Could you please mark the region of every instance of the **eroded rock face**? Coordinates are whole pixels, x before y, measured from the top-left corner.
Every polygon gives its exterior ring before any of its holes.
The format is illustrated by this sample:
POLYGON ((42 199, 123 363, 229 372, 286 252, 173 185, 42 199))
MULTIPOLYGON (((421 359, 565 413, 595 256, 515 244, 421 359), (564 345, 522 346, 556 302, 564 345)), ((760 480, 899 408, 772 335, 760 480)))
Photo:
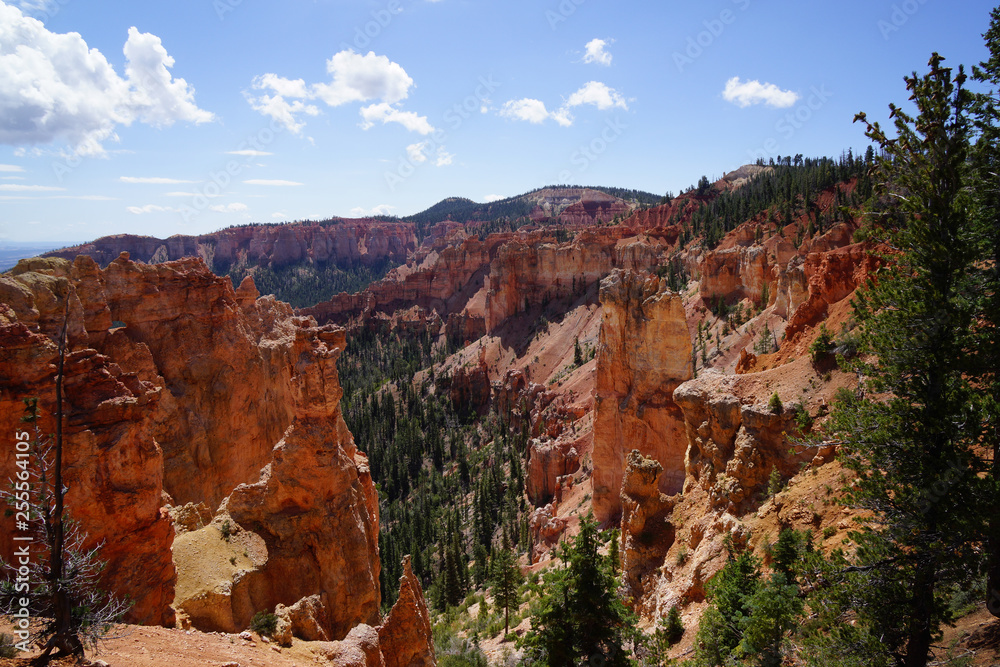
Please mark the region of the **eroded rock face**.
POLYGON ((263 537, 269 555, 261 571, 268 587, 262 593, 261 608, 273 609, 278 603, 290 605, 315 593, 328 596, 327 617, 322 624, 331 638, 341 639, 357 624, 378 625, 380 606, 377 497, 364 454, 358 451, 342 417, 340 405, 342 394, 336 370, 336 359, 347 343, 343 329, 331 327, 297 329, 291 357, 294 362, 292 389, 295 420, 272 451, 272 461, 261 472, 259 482, 237 486, 223 506, 240 526, 263 537))
POLYGON ((342 293, 325 302, 300 310, 301 314, 313 316, 321 323, 335 323, 345 325, 353 321, 370 319, 377 314, 390 315, 397 310, 419 306, 429 313, 434 311, 441 318, 461 312, 462 308, 477 291, 483 287, 489 264, 491 246, 475 238, 468 238, 431 252, 423 258, 419 265, 398 267, 381 280, 356 294, 342 293))
POLYGON ((241 260, 276 268, 300 262, 321 263, 332 261, 344 263, 373 263, 387 259, 404 262, 407 251, 416 247, 415 226, 405 223, 386 223, 362 220, 343 220, 335 224, 301 223, 283 225, 235 227, 199 236, 177 235, 164 240, 146 236, 118 235, 103 237, 86 244, 48 253, 47 257, 59 257, 71 260, 79 255, 90 256, 103 267, 125 251, 136 260, 149 263, 159 263, 189 257, 199 257, 212 267, 222 272, 230 265, 241 260))
POLYGON ((674 389, 691 376, 691 343, 681 297, 669 291, 665 281, 628 271, 616 270, 601 283, 600 297, 603 313, 598 351, 595 395, 593 505, 594 515, 599 522, 617 521, 621 511, 619 495, 624 474, 626 450, 635 449, 660 463, 665 471, 659 482, 661 492, 674 493, 682 488, 684 477, 684 458, 687 447, 683 415, 673 399, 674 389))
POLYGON ((763 402, 743 403, 734 393, 734 384, 745 380, 749 375, 725 376, 712 371, 679 386, 674 393, 675 400, 683 411, 689 443, 686 486, 699 485, 708 492, 712 506, 734 512, 759 499, 766 486, 773 468, 786 479, 797 473, 801 465, 812 460, 816 452, 806 447, 794 447, 789 437, 797 432, 794 409, 786 405, 781 412, 773 413, 763 402))
POLYGON ((429 667, 436 664, 430 617, 419 581, 412 572, 409 555, 403 560, 403 574, 400 580, 399 596, 382 626, 377 629, 380 647, 386 667, 429 667))
POLYGON ((476 366, 462 366, 456 369, 451 378, 448 386, 449 396, 457 412, 463 412, 467 410, 478 410, 489 404, 492 388, 489 377, 489 370, 484 358, 481 358, 476 366))
POLYGON ((564 244, 512 241, 502 246, 490 266, 486 308, 486 329, 492 333, 508 318, 525 310, 525 305, 536 306, 549 299, 565 297, 581 293, 591 284, 599 280, 610 271, 613 265, 616 239, 610 236, 599 236, 591 232, 581 232, 573 242, 564 244))
POLYGON ((628 597, 638 600, 646 596, 655 584, 655 578, 647 576, 664 564, 664 559, 674 540, 675 529, 669 520, 675 501, 659 491, 662 466, 654 460, 643 457, 638 450, 632 450, 629 456, 621 490, 622 514, 621 526, 623 583, 628 597))
MULTIPOLYGON (((76 292, 72 265, 62 260, 49 260, 44 273, 28 272, 0 278, 0 334, 0 429, 11 437, 27 429, 19 421, 24 412, 23 398, 38 397, 41 414, 40 434, 54 433, 55 381, 58 347, 50 336, 62 323, 60 304, 70 300, 69 330, 73 332, 65 362, 64 403, 64 480, 69 489, 65 499, 68 516, 78 522, 88 548, 104 542, 99 558, 108 564, 102 576, 102 586, 122 597, 128 596, 134 603, 127 617, 132 622, 167 625, 174 620, 169 606, 176 576, 169 552, 174 533, 170 519, 161 509, 163 452, 152 437, 149 415, 155 410, 161 390, 117 366, 112 360, 86 345, 87 327, 107 314, 76 292), (31 324, 24 323, 9 304, 13 302, 31 324), (9 299, 12 293, 24 300, 9 299)), ((7 480, 15 473, 15 449, 11 446, 0 449, 0 479, 7 480)), ((0 531, 0 553, 13 554, 12 530, 0 531)), ((33 469, 38 470, 41 462, 33 461, 33 469)))
POLYGON ((535 509, 529 517, 529 528, 532 540, 531 551, 530 555, 532 564, 540 562, 558 543, 568 524, 568 518, 557 516, 557 507, 554 502, 535 509))
POLYGON ((136 263, 123 256, 111 262, 102 273, 105 296, 111 319, 126 325, 113 333, 102 347, 124 367, 163 389, 163 400, 154 415, 153 435, 164 451, 164 487, 177 503, 204 502, 214 509, 236 485, 253 479, 269 459, 271 449, 291 422, 291 395, 288 341, 297 324, 291 320, 291 308, 272 298, 250 302, 254 289, 245 281, 238 296, 228 278, 217 278, 200 260, 190 259, 156 265, 136 263))
POLYGON ((713 303, 720 298, 726 301, 737 301, 744 298, 759 302, 767 285, 770 296, 776 293, 772 286, 774 268, 767 249, 761 245, 753 245, 748 247, 740 246, 708 253, 704 258, 701 268, 700 294, 706 303, 713 303))
POLYGON ((529 444, 526 471, 526 489, 529 500, 537 507, 547 504, 557 495, 562 484, 560 478, 577 472, 580 468, 580 459, 581 443, 569 440, 552 440, 532 439, 529 444))

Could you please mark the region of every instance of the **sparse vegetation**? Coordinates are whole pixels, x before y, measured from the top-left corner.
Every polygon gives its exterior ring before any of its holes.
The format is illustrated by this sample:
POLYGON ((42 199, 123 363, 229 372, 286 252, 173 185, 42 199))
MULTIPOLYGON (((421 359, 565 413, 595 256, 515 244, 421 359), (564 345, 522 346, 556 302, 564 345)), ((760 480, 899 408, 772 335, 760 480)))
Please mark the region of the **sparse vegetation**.
POLYGON ((264 636, 271 637, 274 633, 277 627, 278 618, 275 614, 264 611, 257 611, 250 622, 250 629, 259 635, 264 636))

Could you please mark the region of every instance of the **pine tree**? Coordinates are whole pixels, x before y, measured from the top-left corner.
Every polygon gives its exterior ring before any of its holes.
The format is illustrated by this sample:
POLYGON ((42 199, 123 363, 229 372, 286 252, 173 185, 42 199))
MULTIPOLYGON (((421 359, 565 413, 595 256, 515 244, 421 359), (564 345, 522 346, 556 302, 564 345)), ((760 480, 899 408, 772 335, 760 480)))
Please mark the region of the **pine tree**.
POLYGON ((505 544, 503 548, 496 550, 492 558, 490 583, 495 606, 504 610, 505 627, 504 632, 505 638, 509 631, 509 623, 510 609, 518 607, 520 603, 518 588, 522 579, 515 554, 511 548, 505 544))
POLYGON ((970 294, 971 262, 975 261, 968 189, 965 182, 970 132, 964 71, 953 77, 940 56, 933 54, 928 75, 905 78, 919 114, 914 118, 892 104, 897 139, 889 139, 877 123, 867 125, 866 133, 885 153, 876 160, 878 181, 892 208, 884 219, 885 237, 898 252, 885 259, 891 266, 879 273, 877 282, 867 284, 855 300, 855 317, 862 326, 862 347, 872 361, 855 363, 864 380, 858 393, 839 402, 830 426, 843 443, 844 461, 860 478, 847 499, 855 506, 872 513, 872 519, 854 536, 857 546, 855 589, 858 620, 870 626, 889 654, 903 667, 926 666, 931 644, 948 615, 939 594, 946 585, 965 584, 973 574, 984 525, 977 509, 977 478, 982 466, 975 453, 978 419, 967 374, 975 344, 971 333, 975 310, 970 294))
POLYGON ((546 576, 547 591, 538 614, 532 620, 532 630, 525 638, 524 643, 535 650, 540 658, 551 667, 570 667, 582 659, 614 666, 630 664, 624 648, 635 620, 615 592, 616 585, 605 559, 598 552, 600 541, 596 523, 590 515, 581 521, 581 531, 571 544, 561 546, 560 557, 568 566, 550 571, 546 576))
POLYGON ((977 349, 981 352, 974 372, 985 424, 983 445, 992 452, 992 463, 984 490, 985 497, 984 508, 991 521, 988 528, 987 607, 994 616, 1000 617, 1000 372, 1000 261, 1000 107, 997 102, 1000 91, 1000 7, 991 11, 991 22, 984 36, 991 57, 973 69, 975 79, 990 86, 990 91, 975 95, 973 109, 977 139, 972 154, 974 169, 972 177, 976 199, 974 217, 977 226, 976 235, 982 242, 982 255, 986 260, 976 265, 977 288, 974 293, 979 295, 978 312, 977 349))

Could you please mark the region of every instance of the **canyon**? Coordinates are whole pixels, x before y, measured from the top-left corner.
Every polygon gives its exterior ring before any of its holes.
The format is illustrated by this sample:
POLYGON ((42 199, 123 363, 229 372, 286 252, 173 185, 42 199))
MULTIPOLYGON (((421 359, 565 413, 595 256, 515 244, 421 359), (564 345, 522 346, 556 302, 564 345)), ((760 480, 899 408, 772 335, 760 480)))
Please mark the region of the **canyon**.
MULTIPOLYGON (((860 224, 840 211, 856 184, 850 178, 817 193, 814 208, 786 221, 773 206, 751 211, 710 246, 691 234, 706 209, 772 172, 752 164, 725 175, 708 193, 686 192, 661 205, 636 207, 599 191, 545 189, 532 194, 530 214, 520 228, 480 235, 475 221, 439 220, 419 231, 412 221, 361 221, 236 228, 203 237, 109 237, 49 258, 26 260, 0 278, 0 430, 14 431, 25 395, 51 406, 58 337, 68 303, 66 381, 69 505, 92 545, 104 542, 107 587, 135 601, 129 621, 224 633, 242 632, 258 610, 276 610, 282 643, 308 639, 335 665, 434 665, 433 614, 423 597, 439 568, 436 552, 405 558, 396 604, 386 613, 380 535, 396 528, 384 515, 388 500, 366 452, 377 443, 356 441, 345 420, 347 400, 336 365, 361 333, 428 343, 434 361, 379 391, 401 402, 409 390, 440 394, 471 419, 448 433, 475 433, 462 442, 513 481, 515 467, 490 452, 491 439, 523 437, 523 571, 537 573, 557 562, 559 543, 572 537, 591 511, 603 529, 619 530, 622 588, 646 625, 678 606, 691 628, 706 607, 706 584, 725 562, 727 540, 764 555, 781 527, 809 528, 823 535, 822 548, 833 548, 854 525, 855 515, 819 498, 844 475, 830 443, 802 444, 815 423, 821 424, 838 389, 855 387, 854 375, 812 361, 808 350, 823 326, 839 336, 851 332, 851 295, 879 268, 870 243, 854 241, 860 224), (212 269, 250 260, 274 267, 302 262, 399 263, 363 290, 297 309, 259 291, 250 277, 237 286, 212 269)), ((13 459, 0 454, 0 479, 10 475, 13 459)), ((0 534, 0 549, 10 549, 10 537, 0 534)))

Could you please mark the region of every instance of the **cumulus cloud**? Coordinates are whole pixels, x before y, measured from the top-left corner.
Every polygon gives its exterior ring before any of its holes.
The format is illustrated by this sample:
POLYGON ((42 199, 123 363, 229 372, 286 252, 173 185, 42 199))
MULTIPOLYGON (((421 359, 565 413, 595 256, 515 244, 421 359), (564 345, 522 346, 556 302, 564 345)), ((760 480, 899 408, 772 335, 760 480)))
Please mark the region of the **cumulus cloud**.
POLYGON ((398 123, 410 131, 426 136, 434 131, 433 127, 425 116, 420 116, 413 112, 400 110, 389 104, 384 102, 361 108, 362 123, 361 127, 366 130, 372 128, 377 121, 383 124, 392 123, 398 123))
POLYGON ((453 163, 454 155, 446 151, 444 147, 439 147, 436 152, 437 158, 436 156, 435 166, 440 167, 451 165, 453 163))
POLYGON ((508 119, 524 121, 535 124, 540 124, 549 119, 555 120, 559 125, 568 126, 572 124, 572 119, 566 108, 550 112, 542 101, 531 98, 524 98, 519 100, 512 100, 505 103, 499 111, 499 115, 508 119))
POLYGON ((327 61, 327 71, 331 78, 329 82, 308 84, 302 79, 288 79, 269 72, 253 78, 252 89, 260 94, 245 93, 247 100, 256 111, 273 119, 294 133, 300 134, 305 125, 304 116, 317 116, 320 111, 318 102, 334 107, 357 102, 377 102, 361 108, 362 128, 369 129, 376 123, 397 123, 411 131, 426 135, 434 130, 425 117, 399 108, 399 103, 407 98, 414 83, 402 66, 372 52, 363 55, 349 49, 337 53, 327 61))
POLYGON ((198 107, 194 100, 195 90, 182 78, 173 78, 169 70, 175 63, 157 36, 130 28, 123 50, 126 58, 125 78, 121 77, 98 50, 90 48, 78 33, 59 34, 51 32, 39 21, 24 15, 17 7, 0 2, 0 143, 12 145, 34 145, 65 141, 80 155, 104 155, 103 141, 117 139, 116 127, 138 121, 157 127, 167 127, 179 121, 200 124, 214 120, 213 114, 198 107))
POLYGON ((417 164, 425 162, 427 159, 425 152, 430 146, 430 142, 419 142, 407 146, 406 149, 408 158, 412 163, 417 164))
POLYGON ((583 61, 584 63, 610 66, 612 61, 612 55, 606 51, 606 47, 611 43, 602 39, 595 38, 585 45, 586 50, 583 61))
POLYGON ((590 81, 576 91, 557 110, 549 111, 541 100, 530 98, 508 101, 500 108, 499 115, 506 118, 540 124, 550 119, 564 127, 572 126, 574 119, 570 109, 585 105, 591 105, 602 111, 613 108, 628 109, 626 100, 619 92, 599 81, 590 81))
POLYGON ((800 97, 796 92, 783 90, 774 84, 768 83, 762 84, 757 80, 741 81, 739 77, 733 77, 727 81, 722 94, 725 100, 733 103, 742 108, 761 103, 778 108, 786 108, 792 106, 800 97))
POLYGON ((363 56, 351 50, 345 50, 334 55, 327 63, 327 71, 332 75, 332 81, 327 84, 318 84, 313 87, 317 97, 331 106, 337 106, 350 102, 362 102, 375 99, 380 99, 390 104, 398 102, 406 98, 413 83, 412 79, 399 64, 392 62, 385 56, 378 56, 371 52, 363 56))
POLYGON ((501 195, 495 194, 490 194, 485 196, 484 201, 485 203, 489 203, 505 199, 505 197, 501 195))
POLYGON ((612 108, 628 109, 626 101, 622 95, 605 84, 597 81, 590 81, 571 95, 566 104, 569 107, 573 107, 590 104, 601 110, 606 110, 612 108))

